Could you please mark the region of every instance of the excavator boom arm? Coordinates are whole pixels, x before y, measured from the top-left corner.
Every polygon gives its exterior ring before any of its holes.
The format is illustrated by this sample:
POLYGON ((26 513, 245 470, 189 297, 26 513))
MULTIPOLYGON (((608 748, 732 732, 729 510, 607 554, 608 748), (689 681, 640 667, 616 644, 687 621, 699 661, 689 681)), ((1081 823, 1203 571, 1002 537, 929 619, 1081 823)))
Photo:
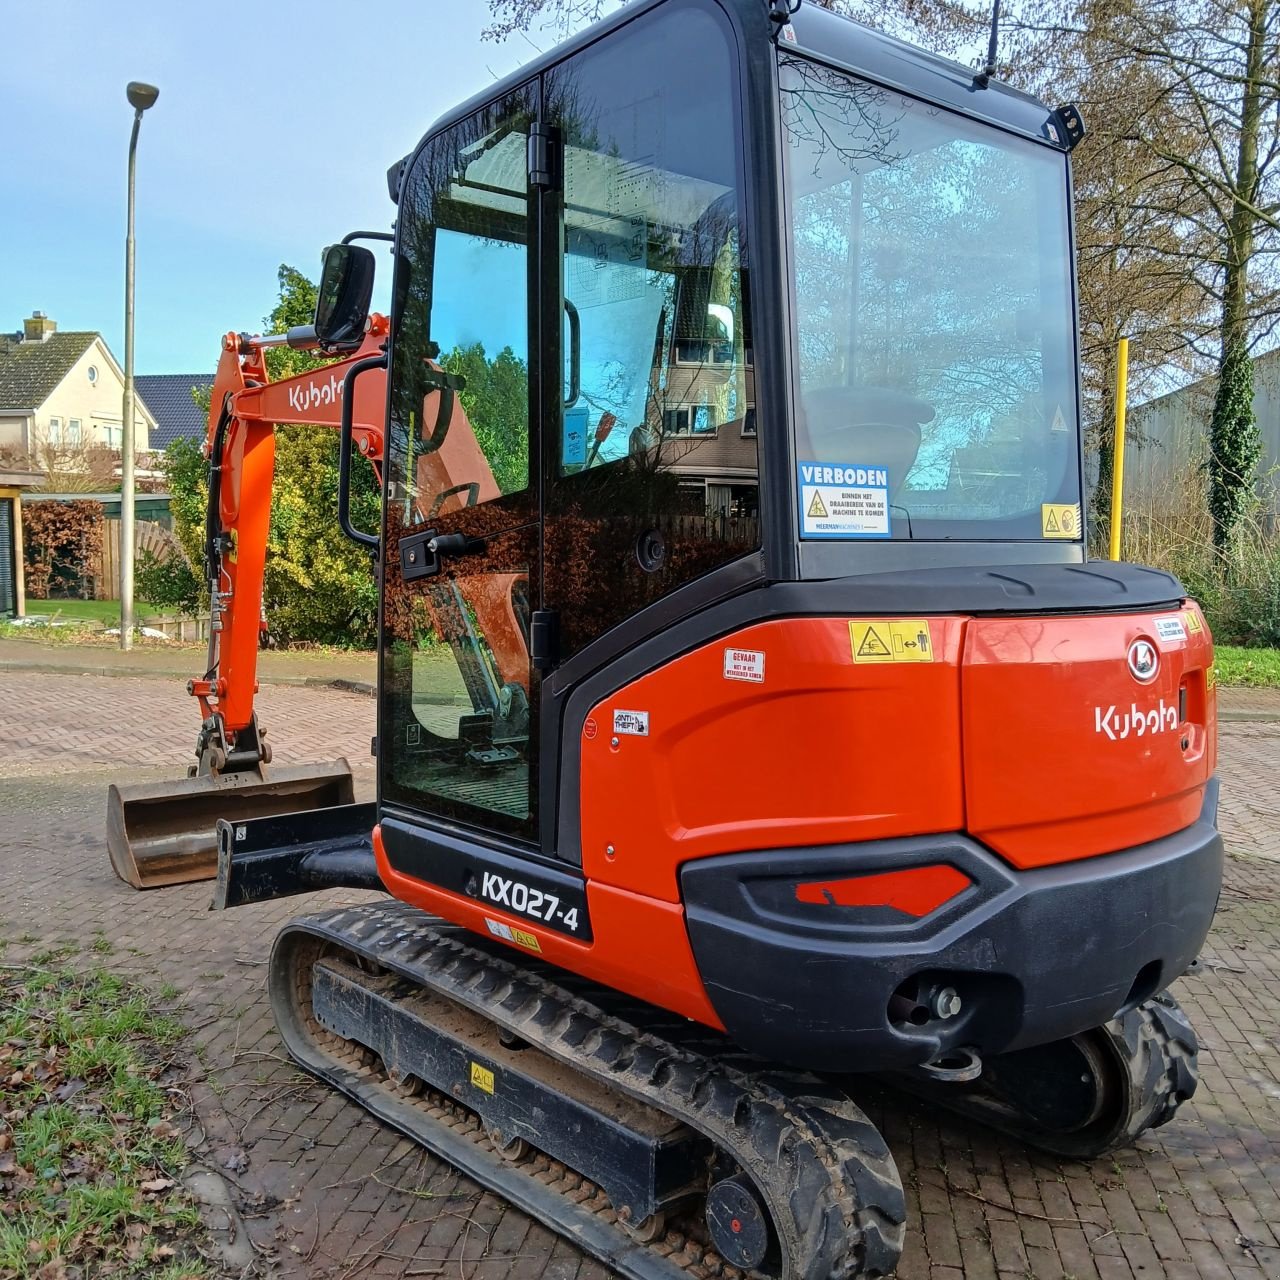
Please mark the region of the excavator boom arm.
MULTIPOLYGON (((345 375, 355 363, 384 352, 388 329, 386 317, 371 315, 361 347, 341 360, 271 383, 265 353, 272 340, 227 333, 212 390, 205 450, 211 465, 205 567, 211 595, 211 629, 208 667, 203 678, 190 682, 189 689, 200 701, 204 726, 199 754, 212 749, 211 770, 253 767, 261 753, 254 724, 254 696, 257 686, 257 654, 264 629, 263 594, 273 484, 276 423, 288 422, 336 428, 340 426, 345 375)), ((386 397, 386 372, 372 369, 353 383, 352 446, 370 460, 380 477, 386 397)))

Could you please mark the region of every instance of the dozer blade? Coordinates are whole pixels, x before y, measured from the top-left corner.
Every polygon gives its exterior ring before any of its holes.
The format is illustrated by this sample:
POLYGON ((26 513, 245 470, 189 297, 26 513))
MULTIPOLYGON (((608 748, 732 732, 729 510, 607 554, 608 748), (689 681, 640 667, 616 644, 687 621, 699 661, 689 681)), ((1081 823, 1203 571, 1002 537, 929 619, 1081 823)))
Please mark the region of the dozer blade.
POLYGON ((271 767, 265 781, 257 772, 195 777, 172 782, 109 788, 107 826, 108 846, 113 869, 121 879, 139 890, 214 878, 218 865, 216 825, 219 818, 234 822, 265 816, 347 805, 354 801, 353 777, 346 759, 313 764, 271 767))
POLYGON ((243 820, 219 820, 217 827, 217 877, 211 909, 219 910, 244 904, 337 887, 383 890, 373 850, 372 832, 377 819, 377 804, 364 803, 243 820))

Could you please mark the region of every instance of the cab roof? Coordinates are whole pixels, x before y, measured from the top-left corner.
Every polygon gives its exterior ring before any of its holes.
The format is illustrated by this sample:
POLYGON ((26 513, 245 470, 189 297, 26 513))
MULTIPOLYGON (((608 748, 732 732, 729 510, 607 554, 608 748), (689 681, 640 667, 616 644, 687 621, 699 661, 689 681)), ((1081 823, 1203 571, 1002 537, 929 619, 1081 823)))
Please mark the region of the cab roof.
MULTIPOLYGON (((712 0, 729 18, 740 42, 776 41, 780 48, 815 58, 907 94, 965 114, 1063 149, 1048 106, 1037 98, 992 79, 986 88, 977 88, 975 70, 823 8, 809 0, 800 0, 796 11, 781 31, 769 16, 769 0, 712 0)), ((525 84, 534 77, 654 9, 680 0, 634 0, 491 85, 439 118, 423 136, 428 137, 525 84)), ((392 199, 397 201, 400 178, 413 152, 388 170, 388 185, 392 199)))

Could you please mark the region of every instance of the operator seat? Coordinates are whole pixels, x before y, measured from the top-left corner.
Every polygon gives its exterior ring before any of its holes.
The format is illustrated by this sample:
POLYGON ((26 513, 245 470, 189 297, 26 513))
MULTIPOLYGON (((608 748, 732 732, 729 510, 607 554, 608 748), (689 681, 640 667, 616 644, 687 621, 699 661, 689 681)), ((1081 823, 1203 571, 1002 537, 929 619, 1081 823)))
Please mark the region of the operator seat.
POLYGON ((836 385, 805 392, 801 398, 801 416, 797 431, 797 458, 806 461, 887 467, 892 500, 901 490, 919 452, 923 426, 935 418, 933 406, 906 393, 884 387, 836 385))

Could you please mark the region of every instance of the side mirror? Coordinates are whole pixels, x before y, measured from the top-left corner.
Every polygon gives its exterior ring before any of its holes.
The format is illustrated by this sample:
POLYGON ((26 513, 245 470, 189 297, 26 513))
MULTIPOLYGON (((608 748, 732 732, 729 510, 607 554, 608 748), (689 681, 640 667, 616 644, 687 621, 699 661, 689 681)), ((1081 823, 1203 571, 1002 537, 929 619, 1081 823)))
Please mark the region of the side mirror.
POLYGON ((369 249, 351 244, 335 244, 325 249, 315 315, 315 337, 321 345, 327 347, 357 347, 363 338, 364 327, 369 311, 376 267, 374 255, 369 249))

